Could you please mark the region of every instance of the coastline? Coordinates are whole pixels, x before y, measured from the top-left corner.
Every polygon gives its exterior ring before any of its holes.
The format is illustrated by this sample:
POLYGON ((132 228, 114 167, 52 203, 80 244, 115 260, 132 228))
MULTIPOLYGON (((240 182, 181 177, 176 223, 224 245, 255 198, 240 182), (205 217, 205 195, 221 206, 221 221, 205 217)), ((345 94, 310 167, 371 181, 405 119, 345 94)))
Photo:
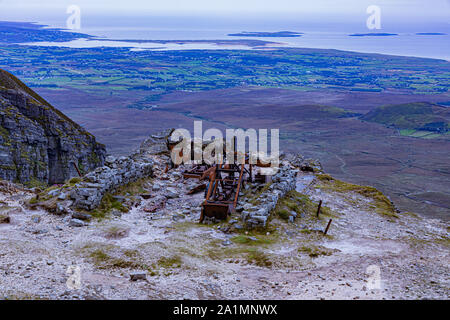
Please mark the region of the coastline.
MULTIPOLYGON (((18 27, 35 32, 50 34, 51 41, 45 41, 45 36, 40 35, 38 41, 26 41, 6 42, 0 37, 0 43, 77 48, 116 47, 120 48, 129 47, 131 51, 142 50, 168 51, 175 50, 272 50, 290 48, 337 50, 357 53, 434 59, 450 61, 450 48, 445 49, 445 43, 450 43, 450 34, 442 32, 430 32, 426 33, 416 32, 391 33, 395 36, 351 36, 355 34, 347 32, 323 32, 311 31, 299 32, 300 37, 269 37, 264 34, 271 33, 275 35, 281 32, 250 32, 263 36, 229 36, 234 33, 232 29, 208 31, 202 29, 187 31, 174 29, 174 30, 142 28, 115 28, 111 29, 103 28, 85 28, 78 30, 69 30, 50 26, 40 22, 22 22, 0 21, 0 35, 3 27, 18 27)), ((382 33, 373 33, 373 35, 379 35, 382 33)))

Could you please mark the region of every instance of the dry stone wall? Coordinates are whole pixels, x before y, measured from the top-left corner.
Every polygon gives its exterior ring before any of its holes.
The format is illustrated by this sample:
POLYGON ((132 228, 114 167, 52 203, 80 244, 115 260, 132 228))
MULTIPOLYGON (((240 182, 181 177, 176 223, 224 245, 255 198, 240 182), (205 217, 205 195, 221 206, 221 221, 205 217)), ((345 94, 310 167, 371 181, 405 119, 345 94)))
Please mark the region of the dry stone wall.
POLYGON ((244 204, 241 216, 242 220, 245 224, 246 228, 250 229, 260 227, 266 227, 270 215, 272 211, 276 206, 279 199, 283 198, 288 192, 294 190, 296 186, 296 177, 298 170, 292 167, 288 162, 284 162, 280 167, 277 173, 272 178, 272 182, 269 187, 256 198, 255 201, 259 205, 253 205, 249 203, 244 204))

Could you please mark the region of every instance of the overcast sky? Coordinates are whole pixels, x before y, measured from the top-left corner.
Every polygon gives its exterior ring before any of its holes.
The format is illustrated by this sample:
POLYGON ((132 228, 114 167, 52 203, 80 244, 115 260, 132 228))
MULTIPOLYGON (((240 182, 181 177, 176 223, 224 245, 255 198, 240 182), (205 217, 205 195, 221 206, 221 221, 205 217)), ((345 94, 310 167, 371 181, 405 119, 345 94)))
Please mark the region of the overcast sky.
POLYGON ((450 26, 450 0, 266 0, 84 0, 0 0, 0 20, 39 22, 53 26, 64 27, 67 16, 66 11, 69 5, 78 5, 83 15, 83 26, 88 27, 96 25, 109 26, 120 25, 120 20, 127 19, 137 25, 147 24, 152 21, 155 27, 160 27, 170 20, 163 17, 178 16, 189 17, 183 27, 200 25, 205 17, 210 19, 208 26, 217 25, 233 25, 233 19, 243 21, 250 30, 252 21, 262 21, 270 29, 270 21, 282 21, 284 28, 299 28, 306 30, 307 25, 323 26, 329 28, 340 28, 343 24, 364 27, 368 15, 365 10, 371 5, 376 5, 381 8, 382 14, 383 28, 388 31, 401 32, 403 28, 419 31, 449 30, 450 26), (289 20, 296 23, 289 26, 289 20))
POLYGON ((411 14, 433 16, 450 16, 450 0, 270 0, 157 0, 52 0, 0 0, 1 14, 32 10, 61 10, 72 4, 78 4, 83 10, 103 12, 107 11, 145 13, 175 13, 200 13, 204 12, 213 13, 271 13, 275 12, 294 13, 339 14, 351 14, 360 12, 370 5, 378 5, 384 10, 397 15, 405 16, 411 14))

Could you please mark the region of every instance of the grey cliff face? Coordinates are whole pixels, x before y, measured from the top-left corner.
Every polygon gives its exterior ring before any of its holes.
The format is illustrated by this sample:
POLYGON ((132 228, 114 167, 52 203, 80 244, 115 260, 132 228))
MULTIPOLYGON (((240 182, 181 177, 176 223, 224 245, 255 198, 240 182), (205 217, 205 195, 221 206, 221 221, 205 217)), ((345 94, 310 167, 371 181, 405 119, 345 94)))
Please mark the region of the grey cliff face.
POLYGON ((52 184, 61 183, 70 178, 78 175, 74 165, 75 163, 84 174, 104 164, 106 151, 104 146, 96 142, 95 137, 78 125, 48 103, 11 74, 0 69, 0 178, 21 183, 28 183, 37 181, 52 184))

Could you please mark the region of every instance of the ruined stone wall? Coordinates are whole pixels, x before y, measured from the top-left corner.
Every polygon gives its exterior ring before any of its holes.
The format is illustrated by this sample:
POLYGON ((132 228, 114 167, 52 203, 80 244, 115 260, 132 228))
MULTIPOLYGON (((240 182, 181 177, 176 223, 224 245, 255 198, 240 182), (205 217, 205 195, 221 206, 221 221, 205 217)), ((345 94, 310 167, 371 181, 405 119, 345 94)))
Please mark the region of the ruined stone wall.
POLYGON ((255 201, 258 205, 253 205, 249 203, 243 205, 244 209, 241 214, 241 217, 247 228, 266 227, 268 219, 272 211, 276 206, 279 199, 283 198, 289 191, 295 190, 296 186, 296 177, 298 170, 294 169, 288 162, 283 162, 277 173, 272 178, 272 182, 269 187, 256 198, 255 201))
POLYGON ((143 178, 152 176, 153 162, 150 158, 142 157, 138 159, 134 156, 115 158, 110 156, 106 158, 105 166, 96 169, 83 177, 83 181, 75 185, 70 194, 70 196, 73 201, 73 207, 86 210, 92 210, 99 206, 102 199, 107 192, 111 192, 119 187, 143 178))

